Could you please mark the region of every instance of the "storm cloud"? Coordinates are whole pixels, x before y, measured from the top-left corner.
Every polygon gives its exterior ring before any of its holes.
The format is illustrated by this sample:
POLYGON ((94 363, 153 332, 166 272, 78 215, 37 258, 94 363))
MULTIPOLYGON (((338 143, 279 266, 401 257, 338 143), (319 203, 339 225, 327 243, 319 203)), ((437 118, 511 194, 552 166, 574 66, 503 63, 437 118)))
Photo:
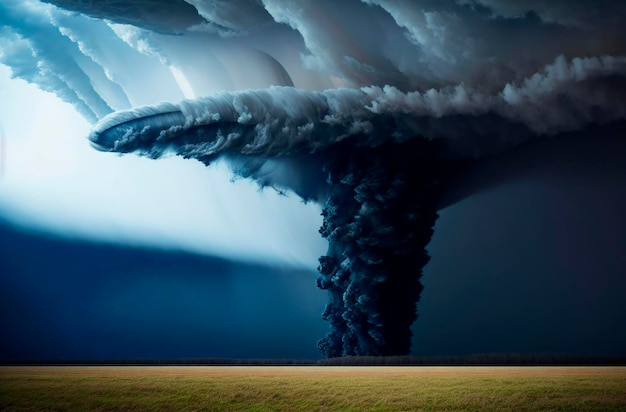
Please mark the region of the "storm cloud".
MULTIPOLYGON (((18 41, 12 53, 2 53, 2 61, 13 68, 14 74, 58 93, 91 120, 98 119, 89 138, 96 149, 158 158, 171 154, 199 160, 207 165, 221 158, 229 162, 234 173, 280 190, 291 190, 322 205, 324 222, 320 232, 329 242, 328 254, 320 259, 318 286, 329 291, 329 303, 323 315, 333 329, 318 345, 324 356, 407 354, 423 268, 429 260, 425 247, 430 241, 439 208, 450 203, 450 188, 474 165, 498 159, 501 164, 530 145, 541 145, 593 127, 608 130, 626 119, 626 43, 619 30, 626 8, 614 2, 516 2, 489 0, 425 1, 262 1, 217 2, 189 0, 203 20, 191 19, 185 29, 180 26, 190 9, 180 1, 180 13, 151 9, 138 27, 123 26, 128 10, 105 8, 106 2, 81 11, 110 22, 93 22, 103 31, 124 41, 123 55, 107 58, 78 23, 85 17, 47 6, 31 23, 55 33, 51 37, 26 36, 20 16, 29 5, 6 7, 4 26, 18 41), (178 67, 185 73, 185 60, 196 58, 207 61, 207 77, 221 77, 227 87, 198 79, 193 94, 208 96, 186 101, 165 90, 151 105, 129 108, 139 100, 131 89, 146 80, 128 80, 124 67, 113 62, 124 55, 152 59, 148 70, 178 67), (62 77, 85 57, 106 77, 87 87, 80 78, 96 79, 83 64, 71 81, 62 77), (45 44, 56 40, 79 55, 51 53, 45 44), (256 63, 263 76, 247 79, 240 62, 256 63), (116 91, 118 98, 103 97, 96 89, 116 91), (18 59, 29 50, 33 58, 18 59), (122 110, 105 116, 113 108, 122 110)), ((467 196, 483 187, 480 181, 469 181, 467 196)), ((128 6, 143 11, 151 2, 135 1, 128 6)), ((188 67, 189 79, 203 77, 188 67)), ((170 78, 163 90, 181 81, 170 78)), ((68 2, 49 1, 72 10, 68 2)))

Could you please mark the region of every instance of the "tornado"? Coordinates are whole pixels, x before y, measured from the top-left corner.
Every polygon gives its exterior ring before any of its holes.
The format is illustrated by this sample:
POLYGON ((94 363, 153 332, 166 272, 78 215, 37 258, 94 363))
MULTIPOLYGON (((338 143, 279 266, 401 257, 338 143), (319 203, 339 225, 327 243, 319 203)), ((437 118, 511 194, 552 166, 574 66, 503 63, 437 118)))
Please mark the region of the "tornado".
MULTIPOLYGON (((307 200, 314 200, 322 206, 323 224, 319 232, 329 243, 328 253, 319 259, 317 286, 328 292, 329 301, 322 315, 332 328, 317 344, 324 357, 359 355, 401 355, 409 352, 412 338, 410 326, 417 319, 416 306, 422 290, 421 275, 430 258, 426 250, 440 209, 471 194, 507 180, 506 165, 518 153, 588 127, 622 122, 626 117, 626 106, 621 96, 626 84, 626 59, 608 56, 601 58, 558 59, 541 72, 489 94, 460 85, 407 93, 392 87, 349 88, 312 92, 289 87, 222 93, 194 100, 141 107, 108 115, 95 125, 88 139, 96 149, 107 152, 134 153, 155 159, 172 154, 199 161, 208 166, 217 159, 225 159, 237 175, 257 180, 261 185, 294 191, 307 200), (470 173, 479 165, 500 163, 495 174, 470 173), (537 81, 551 86, 538 89, 537 81), (458 190, 460 180, 465 190, 458 190)), ((533 156, 524 156, 517 168, 532 167, 533 156)))

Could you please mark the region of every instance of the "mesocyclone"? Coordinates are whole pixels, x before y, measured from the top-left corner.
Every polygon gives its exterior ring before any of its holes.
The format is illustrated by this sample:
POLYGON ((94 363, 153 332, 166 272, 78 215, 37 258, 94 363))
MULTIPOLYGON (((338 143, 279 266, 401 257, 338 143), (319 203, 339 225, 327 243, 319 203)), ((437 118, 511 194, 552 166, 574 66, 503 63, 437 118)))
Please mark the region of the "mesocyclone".
MULTIPOLYGON (((526 146, 525 142, 550 141, 547 137, 597 124, 607 124, 624 118, 625 108, 620 87, 624 85, 624 59, 607 57, 602 59, 576 59, 569 63, 560 57, 541 74, 517 84, 507 84, 499 93, 487 94, 461 86, 406 93, 390 87, 345 88, 314 92, 285 87, 224 93, 176 104, 166 103, 113 113, 96 124, 89 138, 96 149, 124 153, 133 152, 156 159, 169 153, 199 160, 207 165, 218 158, 225 158, 239 175, 255 179, 264 185, 291 189, 307 200, 314 199, 322 205, 324 221, 320 232, 329 242, 328 254, 320 259, 318 287, 328 290, 330 300, 322 317, 331 324, 331 332, 318 343, 324 356, 369 355, 393 355, 409 353, 411 338, 410 326, 416 318, 415 306, 422 288, 420 278, 429 258, 425 248, 431 238, 439 207, 450 201, 449 184, 473 163, 497 157, 526 146), (589 99, 580 99, 592 89, 596 92, 589 99), (552 86, 538 88, 537 81, 552 86), (572 111, 580 114, 571 122, 572 111), (540 111, 548 103, 551 111, 540 111)), ((499 167, 500 181, 506 181, 505 161, 499 167)), ((492 182, 475 185, 472 190, 479 190, 492 182)))

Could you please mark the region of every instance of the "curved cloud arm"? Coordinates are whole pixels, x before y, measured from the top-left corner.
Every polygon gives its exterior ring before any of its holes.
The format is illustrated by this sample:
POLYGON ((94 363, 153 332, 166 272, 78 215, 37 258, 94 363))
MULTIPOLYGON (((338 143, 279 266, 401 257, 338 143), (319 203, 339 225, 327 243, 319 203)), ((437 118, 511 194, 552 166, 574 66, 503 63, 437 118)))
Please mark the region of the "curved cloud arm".
POLYGON ((101 151, 110 151, 129 152, 140 147, 139 144, 141 140, 155 142, 165 131, 177 126, 183 127, 186 120, 184 114, 173 105, 169 104, 164 104, 154 107, 145 107, 123 112, 119 112, 105 118, 96 125, 88 137, 93 147, 101 151))
POLYGON ((330 90, 323 92, 308 92, 288 87, 273 87, 269 89, 219 94, 210 97, 185 101, 175 104, 165 103, 118 112, 103 118, 94 128, 89 138, 93 145, 100 150, 126 153, 135 151, 157 157, 170 149, 186 157, 198 157, 231 153, 270 157, 275 157, 302 152, 314 152, 348 136, 359 134, 381 140, 383 135, 370 122, 380 123, 383 119, 365 107, 372 102, 370 97, 360 90, 345 89, 330 90))
POLYGON ((348 138, 354 138, 353 144, 360 147, 375 147, 388 142, 403 142, 418 136, 428 139, 443 139, 456 157, 473 157, 501 152, 531 137, 581 129, 592 123, 604 123, 626 118, 626 110, 622 92, 626 84, 626 57, 606 57, 600 58, 576 58, 568 62, 561 56, 543 71, 519 83, 509 83, 500 92, 488 94, 461 85, 424 91, 403 92, 390 86, 355 89, 344 88, 313 92, 287 87, 272 87, 268 89, 223 93, 175 104, 165 103, 114 113, 103 118, 95 127, 89 138, 97 149, 118 152, 135 152, 157 158, 170 150, 184 157, 204 160, 224 154, 266 157, 281 157, 297 154, 316 153, 348 138))

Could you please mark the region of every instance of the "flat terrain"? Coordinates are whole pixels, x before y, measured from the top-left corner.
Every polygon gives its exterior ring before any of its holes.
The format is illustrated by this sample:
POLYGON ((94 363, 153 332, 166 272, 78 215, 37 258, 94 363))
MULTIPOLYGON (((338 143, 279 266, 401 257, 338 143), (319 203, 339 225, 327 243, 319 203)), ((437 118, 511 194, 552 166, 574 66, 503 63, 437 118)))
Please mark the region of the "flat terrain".
POLYGON ((531 410, 596 411, 626 410, 626 367, 426 367, 240 366, 101 366, 12 366, 0 368, 0 410, 19 411, 55 410, 95 411, 144 410, 230 411, 237 410, 272 411, 349 410, 358 411, 417 410, 485 410, 512 411, 531 410))

